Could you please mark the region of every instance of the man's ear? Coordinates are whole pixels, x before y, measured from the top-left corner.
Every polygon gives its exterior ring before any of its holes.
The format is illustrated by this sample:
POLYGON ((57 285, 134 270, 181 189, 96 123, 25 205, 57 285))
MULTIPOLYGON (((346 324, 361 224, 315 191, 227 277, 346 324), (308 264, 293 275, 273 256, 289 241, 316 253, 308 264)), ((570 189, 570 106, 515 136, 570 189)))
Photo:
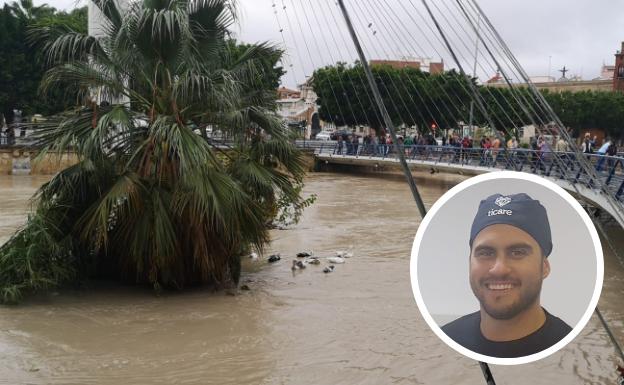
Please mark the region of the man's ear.
POLYGON ((544 257, 543 260, 543 270, 542 277, 543 279, 547 278, 550 272, 550 265, 549 261, 547 257, 544 257))

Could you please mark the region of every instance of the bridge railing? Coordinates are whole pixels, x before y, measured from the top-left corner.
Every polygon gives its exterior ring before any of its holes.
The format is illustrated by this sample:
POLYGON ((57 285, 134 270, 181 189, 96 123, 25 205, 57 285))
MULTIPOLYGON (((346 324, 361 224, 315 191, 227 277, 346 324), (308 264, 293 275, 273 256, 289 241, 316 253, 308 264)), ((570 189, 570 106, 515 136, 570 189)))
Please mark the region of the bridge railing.
MULTIPOLYGON (((335 142, 318 142, 314 144, 316 153, 325 155, 398 161, 398 152, 403 151, 408 161, 420 162, 434 166, 449 165, 464 167, 521 171, 568 181, 574 184, 579 184, 593 189, 598 187, 597 181, 593 180, 592 176, 587 174, 574 153, 568 152, 540 151, 524 149, 496 149, 466 148, 446 146, 421 146, 387 145, 379 144, 375 145, 351 144, 345 143, 341 145, 335 142)), ((624 157, 595 154, 584 154, 598 176, 620 201, 624 201, 624 157)))

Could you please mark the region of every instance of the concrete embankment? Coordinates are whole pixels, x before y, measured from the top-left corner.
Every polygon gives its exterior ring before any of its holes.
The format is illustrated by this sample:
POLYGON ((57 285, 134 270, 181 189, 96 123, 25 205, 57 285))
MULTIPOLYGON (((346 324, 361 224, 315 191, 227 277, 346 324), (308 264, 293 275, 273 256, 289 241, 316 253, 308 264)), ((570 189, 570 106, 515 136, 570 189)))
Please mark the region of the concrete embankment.
POLYGON ((74 152, 54 153, 49 153, 42 157, 37 157, 37 152, 32 149, 24 147, 11 147, 7 148, 0 148, 0 175, 22 174, 37 175, 52 175, 67 167, 77 163, 77 157, 74 152))

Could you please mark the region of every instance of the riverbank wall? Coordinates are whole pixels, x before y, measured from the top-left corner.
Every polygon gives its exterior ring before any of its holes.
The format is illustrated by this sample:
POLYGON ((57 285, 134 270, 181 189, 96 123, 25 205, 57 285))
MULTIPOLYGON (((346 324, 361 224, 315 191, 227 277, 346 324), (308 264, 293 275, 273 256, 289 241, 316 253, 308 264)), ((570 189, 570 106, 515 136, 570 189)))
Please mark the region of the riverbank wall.
POLYGON ((72 165, 76 164, 78 160, 77 156, 74 152, 54 153, 49 153, 41 157, 37 157, 37 152, 33 149, 25 147, 21 148, 17 147, 12 147, 8 148, 0 148, 0 175, 52 175, 72 165))

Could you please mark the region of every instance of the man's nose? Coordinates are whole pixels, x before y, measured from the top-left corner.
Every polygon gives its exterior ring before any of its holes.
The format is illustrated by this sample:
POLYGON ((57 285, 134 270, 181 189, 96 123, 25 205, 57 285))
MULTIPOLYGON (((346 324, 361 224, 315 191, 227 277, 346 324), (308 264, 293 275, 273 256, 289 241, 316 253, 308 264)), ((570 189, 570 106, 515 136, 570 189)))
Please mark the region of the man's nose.
POLYGON ((510 272, 510 268, 506 259, 507 258, 501 257, 497 257, 490 269, 490 274, 500 276, 508 274, 510 272))

